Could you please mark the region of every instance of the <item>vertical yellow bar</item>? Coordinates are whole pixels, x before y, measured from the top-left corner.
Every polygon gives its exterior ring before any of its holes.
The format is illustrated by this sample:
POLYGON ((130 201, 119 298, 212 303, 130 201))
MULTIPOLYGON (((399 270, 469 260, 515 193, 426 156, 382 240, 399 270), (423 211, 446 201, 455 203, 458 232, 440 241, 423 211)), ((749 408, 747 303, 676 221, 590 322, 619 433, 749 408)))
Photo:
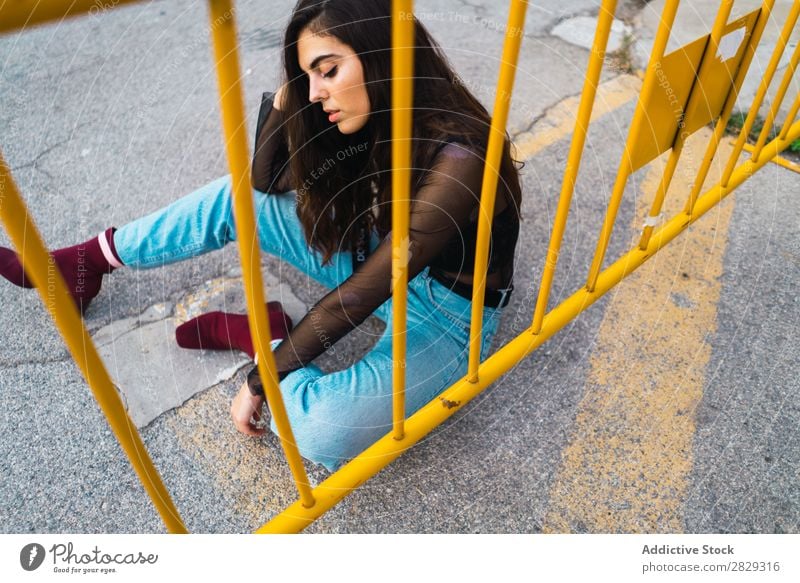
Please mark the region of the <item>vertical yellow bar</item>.
POLYGON ((782 128, 779 135, 782 140, 785 139, 792 124, 797 114, 800 109, 800 93, 798 93, 792 106, 788 112, 786 119, 782 128))
POLYGON ((496 95, 490 129, 482 183, 473 278, 473 290, 471 314, 470 345, 468 375, 470 382, 477 382, 482 332, 482 323, 488 264, 488 253, 498 180, 502 154, 505 143, 506 128, 518 57, 523 35, 526 10, 528 3, 523 0, 512 0, 505 36, 496 95))
POLYGON ((683 147, 688 135, 684 130, 684 123, 686 119, 691 119, 696 109, 707 97, 703 94, 702 87, 698 88, 698 79, 704 78, 704 74, 711 65, 717 62, 718 46, 733 6, 733 0, 722 0, 708 42, 704 51, 699 70, 691 90, 688 102, 679 122, 678 130, 674 139, 670 155, 653 201, 649 215, 645 222, 639 244, 641 250, 646 250, 659 216, 668 190, 682 152, 683 147))
MULTIPOLYGON (((113 432, 169 531, 173 533, 187 533, 186 528, 144 445, 119 396, 69 293, 59 270, 52 268, 51 260, 40 234, 30 216, 3 156, 0 153, 0 217, 17 252, 24 256, 26 273, 30 276, 43 301, 44 305, 62 336, 74 360, 90 387, 113 432)), ((56 390, 54 398, 59 396, 56 390)))
POLYGON ((261 274, 259 245, 254 214, 243 100, 241 90, 234 10, 231 0, 209 0, 210 20, 219 87, 226 152, 231 173, 235 223, 243 273, 243 281, 249 317, 250 330, 259 359, 258 368, 277 427, 284 451, 303 505, 308 507, 313 506, 314 500, 309 483, 290 424, 279 388, 275 362, 270 347, 270 330, 266 317, 265 301, 261 274))
POLYGON ((760 10, 750 37, 747 42, 743 58, 735 77, 733 86, 727 97, 720 117, 715 126, 712 138, 709 142, 704 157, 694 181, 685 209, 685 213, 691 216, 697 199, 702 188, 721 139, 726 131, 727 125, 739 92, 747 73, 772 10, 775 0, 765 0, 760 10))
POLYGON ((797 67, 800 60, 800 43, 796 46, 778 89, 771 103, 770 110, 758 138, 752 154, 753 161, 757 162, 762 149, 767 139, 774 122, 797 67))
POLYGON ((562 186, 538 294, 532 324, 532 334, 540 333, 550 293, 576 181, 590 121, 597 88, 602 70, 607 44, 614 18, 617 0, 604 0, 598 15, 598 21, 591 52, 572 139, 562 182, 562 186))
POLYGON ((645 219, 639 243, 639 247, 642 251, 646 249, 659 218, 664 200, 681 155, 685 139, 677 138, 673 144, 668 160, 666 164, 648 216, 645 219))
POLYGON ((632 164, 630 154, 635 145, 630 142, 633 136, 639 135, 640 128, 646 117, 645 104, 648 103, 657 83, 657 70, 663 57, 678 7, 679 0, 667 0, 664 7, 647 68, 647 72, 642 89, 631 124, 616 179, 614 184, 593 260, 589 272, 585 289, 590 292, 594 290, 611 236, 626 183, 632 171, 632 164))
POLYGON ((740 132, 728 161, 721 180, 722 185, 726 186, 735 167, 741 152, 746 142, 767 91, 784 51, 800 13, 800 0, 795 0, 785 22, 767 68, 760 82, 759 87, 744 124, 740 132))
POLYGON ((405 371, 406 353, 408 262, 412 131, 414 36, 413 0, 392 0, 392 238, 393 260, 392 267, 393 319, 393 433, 396 440, 404 438, 405 402, 405 371))

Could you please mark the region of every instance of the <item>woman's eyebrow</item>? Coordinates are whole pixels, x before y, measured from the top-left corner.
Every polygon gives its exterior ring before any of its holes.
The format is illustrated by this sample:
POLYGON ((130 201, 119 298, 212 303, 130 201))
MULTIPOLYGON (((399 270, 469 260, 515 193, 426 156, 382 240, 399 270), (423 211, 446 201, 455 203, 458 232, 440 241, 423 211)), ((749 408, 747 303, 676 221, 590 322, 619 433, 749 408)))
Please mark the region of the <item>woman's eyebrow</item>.
POLYGON ((340 57, 341 55, 329 53, 330 54, 325 54, 317 56, 311 63, 308 70, 313 70, 318 66, 320 62, 329 58, 336 57, 340 57))

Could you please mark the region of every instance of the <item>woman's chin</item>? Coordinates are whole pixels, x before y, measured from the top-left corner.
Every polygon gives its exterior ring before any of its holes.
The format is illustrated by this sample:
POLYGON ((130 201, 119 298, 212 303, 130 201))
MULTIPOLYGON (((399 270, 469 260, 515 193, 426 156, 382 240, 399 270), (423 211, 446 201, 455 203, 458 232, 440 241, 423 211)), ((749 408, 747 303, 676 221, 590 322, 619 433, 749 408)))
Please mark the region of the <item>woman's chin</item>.
POLYGON ((336 124, 338 129, 340 133, 347 135, 354 133, 350 119, 345 121, 339 122, 336 124))
POLYGON ((343 120, 337 123, 337 127, 340 133, 347 135, 355 133, 364 128, 367 122, 368 117, 360 117, 356 119, 351 119, 343 120))

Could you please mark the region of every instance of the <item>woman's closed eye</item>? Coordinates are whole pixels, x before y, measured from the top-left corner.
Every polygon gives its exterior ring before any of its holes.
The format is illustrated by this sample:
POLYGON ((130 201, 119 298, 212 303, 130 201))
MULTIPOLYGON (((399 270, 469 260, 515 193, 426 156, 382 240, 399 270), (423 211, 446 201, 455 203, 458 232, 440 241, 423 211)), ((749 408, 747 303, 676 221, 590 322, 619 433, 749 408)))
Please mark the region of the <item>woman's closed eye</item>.
POLYGON ((334 66, 325 73, 321 73, 321 77, 324 78, 331 78, 335 76, 338 68, 338 66, 334 66))

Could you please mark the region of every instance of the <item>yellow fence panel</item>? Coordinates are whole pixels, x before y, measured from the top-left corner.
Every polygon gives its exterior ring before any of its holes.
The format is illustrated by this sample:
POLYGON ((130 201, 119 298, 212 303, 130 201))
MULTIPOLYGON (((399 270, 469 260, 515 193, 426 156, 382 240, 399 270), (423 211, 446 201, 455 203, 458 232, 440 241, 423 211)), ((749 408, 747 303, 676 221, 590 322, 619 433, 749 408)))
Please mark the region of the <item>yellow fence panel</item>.
POLYGON ((712 47, 711 35, 699 39, 665 56, 656 66, 656 78, 658 90, 653 91, 644 105, 646 120, 632 140, 636 145, 631 154, 633 171, 638 170, 671 148, 679 131, 690 135, 719 117, 728 95, 731 90, 760 10, 756 10, 728 24, 722 32, 721 47, 712 47), (697 106, 690 116, 684 117, 691 95, 698 95, 697 106), (701 65, 706 65, 700 75, 701 65))

